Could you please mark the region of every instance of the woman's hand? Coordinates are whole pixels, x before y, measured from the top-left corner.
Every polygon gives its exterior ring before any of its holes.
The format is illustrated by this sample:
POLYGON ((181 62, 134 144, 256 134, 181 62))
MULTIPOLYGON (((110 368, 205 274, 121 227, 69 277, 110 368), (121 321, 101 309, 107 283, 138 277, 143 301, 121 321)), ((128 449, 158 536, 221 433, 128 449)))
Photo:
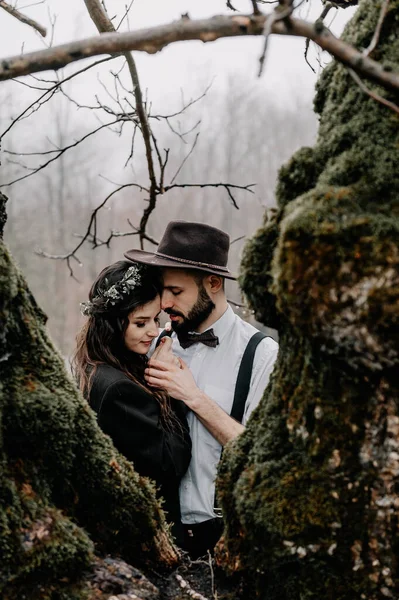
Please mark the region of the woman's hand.
POLYGON ((157 388, 165 389, 171 397, 184 402, 190 407, 200 395, 200 391, 196 384, 191 372, 189 368, 183 360, 176 357, 172 354, 177 361, 172 362, 165 362, 157 358, 151 357, 149 364, 145 371, 145 378, 148 385, 157 388))
POLYGON ((158 360, 164 363, 170 364, 180 368, 180 363, 178 358, 173 354, 172 349, 172 345, 173 343, 171 337, 163 337, 151 357, 150 362, 153 360, 158 360))

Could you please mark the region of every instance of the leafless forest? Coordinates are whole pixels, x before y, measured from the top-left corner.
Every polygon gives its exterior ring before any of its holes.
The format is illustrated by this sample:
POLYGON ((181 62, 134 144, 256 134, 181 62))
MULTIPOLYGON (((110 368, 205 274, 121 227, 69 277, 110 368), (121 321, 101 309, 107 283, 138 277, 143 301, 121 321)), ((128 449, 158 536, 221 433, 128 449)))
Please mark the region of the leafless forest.
MULTIPOLYGON (((70 355, 81 320, 78 308, 95 276, 105 265, 121 258, 124 250, 139 244, 138 237, 132 235, 146 205, 147 192, 148 176, 144 147, 132 114, 134 100, 128 88, 128 74, 122 58, 77 76, 52 91, 58 79, 30 78, 25 86, 10 81, 2 84, 0 111, 2 149, 1 184, 10 197, 5 238, 27 278, 35 297, 48 316, 51 335, 64 356, 70 355), (96 249, 91 236, 69 261, 49 259, 40 255, 40 251, 53 255, 68 255, 80 242, 87 230, 93 210, 122 185, 98 213, 96 249), (90 94, 86 89, 83 100, 80 83, 90 81, 90 94), (79 144, 63 152, 58 152, 80 140, 79 144), (38 100, 18 121, 14 120, 38 100), (51 160, 46 168, 37 168, 51 160)), ((227 183, 249 189, 204 187, 177 187, 158 197, 157 208, 148 224, 148 236, 156 241, 161 236, 166 222, 172 219, 200 220, 227 230, 232 238, 231 267, 237 271, 245 237, 253 233, 261 222, 265 207, 273 208, 276 178, 279 167, 300 147, 314 143, 317 123, 309 98, 293 87, 289 104, 280 105, 271 97, 265 97, 255 78, 239 74, 229 77, 223 87, 216 85, 203 74, 199 74, 196 94, 187 98, 182 90, 169 90, 165 99, 166 111, 150 108, 151 127, 163 160, 167 151, 164 185, 227 183)), ((231 283, 228 297, 237 302, 241 300, 237 286, 231 283)), ((65 70, 57 73, 59 83, 71 74, 65 70)), ((149 89, 147 103, 152 103, 149 89)))

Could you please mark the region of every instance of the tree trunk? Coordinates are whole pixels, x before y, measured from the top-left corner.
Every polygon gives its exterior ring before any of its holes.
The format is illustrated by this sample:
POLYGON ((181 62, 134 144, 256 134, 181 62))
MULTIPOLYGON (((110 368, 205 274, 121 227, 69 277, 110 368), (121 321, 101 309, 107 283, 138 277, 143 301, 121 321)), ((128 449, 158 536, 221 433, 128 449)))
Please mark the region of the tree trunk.
MULTIPOLYGON (((279 326, 280 352, 272 380, 245 433, 225 451, 219 475, 219 489, 227 524, 224 541, 219 548, 219 560, 228 570, 242 573, 251 597, 285 600, 330 599, 338 600, 398 598, 399 514, 399 421, 398 412, 399 254, 397 244, 399 237, 399 116, 363 93, 343 66, 335 63, 326 68, 319 82, 315 106, 321 116, 317 146, 300 150, 281 171, 277 190, 279 210, 272 222, 266 222, 247 246, 243 262, 241 282, 259 320, 272 327, 279 326)), ((390 69, 399 67, 399 1, 391 1, 373 57, 390 69)), ((368 46, 376 28, 382 1, 363 0, 343 37, 360 49, 368 46)), ((398 104, 399 98, 373 86, 373 90, 398 104)))
MULTIPOLYGON (((130 463, 116 451, 110 440, 98 427, 94 414, 80 395, 64 369, 63 362, 47 336, 44 325, 46 318, 36 303, 1 239, 0 235, 0 361, 1 374, 0 397, 0 557, 0 596, 5 600, 17 598, 70 600, 90 597, 103 598, 93 582, 94 570, 102 569, 93 553, 115 553, 136 566, 145 567, 157 564, 157 569, 176 565, 178 557, 169 537, 162 512, 156 500, 152 483, 137 474, 130 463)), ((5 222, 5 197, 0 194, 0 234, 5 222)))

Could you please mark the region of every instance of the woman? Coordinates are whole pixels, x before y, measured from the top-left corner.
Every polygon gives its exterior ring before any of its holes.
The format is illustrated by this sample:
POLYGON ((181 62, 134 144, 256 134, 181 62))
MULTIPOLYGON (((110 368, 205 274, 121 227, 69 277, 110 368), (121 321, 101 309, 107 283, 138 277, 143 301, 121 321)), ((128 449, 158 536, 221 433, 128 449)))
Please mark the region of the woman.
POLYGON ((152 342, 158 336, 159 316, 161 308, 160 297, 162 286, 159 271, 149 266, 120 261, 102 270, 89 292, 89 302, 82 303, 82 313, 89 318, 77 338, 77 346, 73 362, 73 370, 81 390, 98 416, 99 425, 112 439, 118 450, 133 462, 137 472, 154 480, 165 502, 164 507, 169 521, 174 523, 172 530, 178 544, 181 539, 181 527, 178 488, 180 480, 187 468, 191 457, 191 443, 182 403, 171 399, 165 391, 148 389, 143 375, 147 364, 147 353, 152 342))

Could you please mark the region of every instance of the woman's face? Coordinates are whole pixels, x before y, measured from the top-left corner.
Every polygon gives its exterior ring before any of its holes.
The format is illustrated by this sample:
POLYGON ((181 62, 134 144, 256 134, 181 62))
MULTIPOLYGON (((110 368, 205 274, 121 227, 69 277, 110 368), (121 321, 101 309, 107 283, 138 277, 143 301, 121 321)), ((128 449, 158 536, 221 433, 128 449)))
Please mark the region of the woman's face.
POLYGON ((128 315, 129 323, 124 336, 124 341, 127 348, 131 351, 140 354, 146 354, 154 338, 158 336, 159 332, 159 316, 161 309, 161 303, 160 298, 158 295, 154 300, 136 309, 128 315))

